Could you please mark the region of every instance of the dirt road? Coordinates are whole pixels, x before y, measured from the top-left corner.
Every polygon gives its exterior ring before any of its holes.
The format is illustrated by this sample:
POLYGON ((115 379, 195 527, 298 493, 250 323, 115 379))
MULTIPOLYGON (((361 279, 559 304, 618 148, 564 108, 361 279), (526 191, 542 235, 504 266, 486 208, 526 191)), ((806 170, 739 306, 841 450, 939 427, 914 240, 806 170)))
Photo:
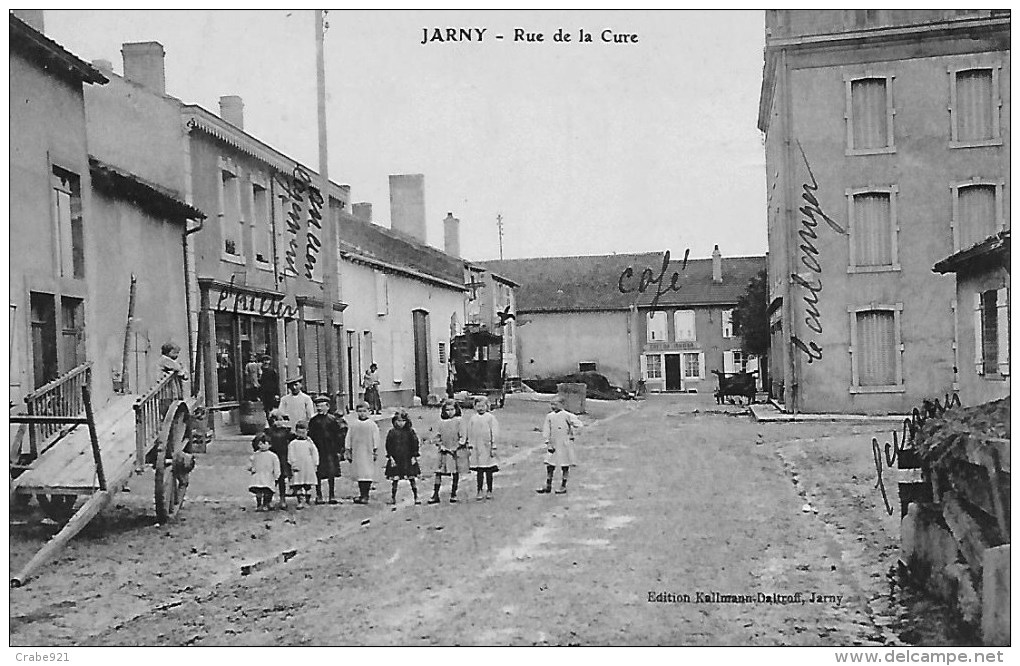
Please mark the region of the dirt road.
MULTIPOLYGON (((403 484, 395 511, 382 503, 388 489, 381 482, 370 505, 317 506, 304 510, 255 514, 239 466, 245 443, 217 446, 199 462, 205 483, 172 527, 151 527, 146 479, 111 512, 102 535, 79 538, 30 585, 11 591, 11 643, 24 645, 897 645, 890 612, 880 604, 888 586, 883 577, 895 554, 895 520, 874 523, 877 493, 847 469, 846 488, 829 488, 828 467, 798 442, 807 437, 828 438, 839 426, 760 425, 695 397, 654 397, 640 403, 592 403, 567 495, 538 495, 534 491, 545 480, 539 428, 547 405, 513 399, 498 414, 506 438, 493 501, 474 501, 473 479, 462 484, 461 503, 450 505, 446 485, 441 505, 413 506, 403 484), (858 517, 846 515, 846 503, 858 502, 858 517), (242 566, 255 564, 254 571, 241 576, 242 566)), ((11 564, 22 562, 46 534, 26 527, 12 530, 11 564)), ((431 476, 419 483, 424 500, 431 491, 431 476)), ((844 426, 845 437, 866 438, 844 426)), ((345 478, 343 488, 349 497, 354 486, 345 478)), ((431 450, 421 466, 432 469, 431 450)))

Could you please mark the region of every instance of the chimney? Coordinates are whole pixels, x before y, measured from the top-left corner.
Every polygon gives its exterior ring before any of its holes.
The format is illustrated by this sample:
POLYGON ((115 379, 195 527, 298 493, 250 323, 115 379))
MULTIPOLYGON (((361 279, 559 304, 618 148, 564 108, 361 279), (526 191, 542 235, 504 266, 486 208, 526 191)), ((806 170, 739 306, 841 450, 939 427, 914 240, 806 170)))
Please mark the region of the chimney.
POLYGON ((351 212, 354 217, 365 222, 372 223, 372 204, 368 202, 359 202, 351 204, 351 212))
POLYGON ((389 175, 390 195, 390 206, 391 228, 410 235, 426 244, 426 228, 424 178, 423 174, 389 175))
POLYGON ((242 98, 236 95, 227 95, 220 97, 219 101, 220 113, 221 118, 235 126, 239 129, 243 129, 243 110, 244 106, 242 98))
POLYGON ((44 19, 43 10, 39 9, 18 9, 11 12, 19 19, 40 33, 45 33, 44 26, 44 19))
POLYGON ((718 244, 716 244, 712 254, 712 270, 713 282, 718 283, 722 283, 722 278, 721 255, 718 244))
POLYGON ((448 212, 447 216, 444 220, 444 247, 447 254, 460 258, 459 233, 460 219, 453 217, 452 212, 448 212))
POLYGON ((122 48, 124 78, 144 86, 160 94, 166 94, 164 61, 165 51, 159 42, 151 41, 149 42, 123 43, 122 48))
POLYGON ((111 74, 113 70, 112 63, 110 60, 102 59, 94 59, 91 64, 100 71, 105 74, 111 74))

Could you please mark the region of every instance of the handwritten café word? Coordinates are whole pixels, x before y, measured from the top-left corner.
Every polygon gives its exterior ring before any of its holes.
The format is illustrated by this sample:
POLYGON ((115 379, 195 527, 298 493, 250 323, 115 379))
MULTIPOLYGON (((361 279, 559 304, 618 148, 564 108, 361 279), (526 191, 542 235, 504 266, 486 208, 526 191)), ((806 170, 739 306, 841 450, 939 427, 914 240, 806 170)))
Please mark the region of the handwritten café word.
MULTIPOLYGON (((798 146, 811 182, 803 184, 801 197, 806 204, 798 209, 801 215, 799 235, 803 243, 798 247, 801 251, 800 262, 818 277, 821 273, 820 253, 813 241, 819 239, 816 230, 820 219, 825 221, 832 230, 842 235, 847 235, 847 231, 824 212, 815 194, 819 187, 802 148, 798 141, 798 146)), ((806 289, 807 293, 803 297, 806 307, 805 323, 810 330, 817 334, 821 334, 823 330, 821 317, 818 307, 819 297, 823 287, 820 277, 807 279, 798 273, 792 273, 791 282, 806 289)), ((809 364, 822 358, 822 347, 814 341, 805 341, 796 336, 791 336, 791 343, 806 355, 809 364)))
POLYGON ((285 203, 287 244, 286 242, 284 276, 295 276, 299 275, 298 264, 298 255, 300 251, 300 236, 304 220, 307 220, 308 227, 304 261, 304 276, 311 280, 322 244, 319 234, 322 230, 322 211, 325 202, 320 190, 312 185, 312 177, 301 165, 294 167, 291 177, 277 172, 276 180, 287 195, 287 203, 285 203))
POLYGON ((633 267, 629 266, 621 273, 618 282, 619 291, 624 294, 632 293, 636 290, 639 294, 644 294, 651 285, 657 285, 656 292, 651 304, 652 309, 657 307, 659 298, 669 291, 679 291, 680 287, 677 283, 681 272, 686 270, 690 249, 688 248, 685 252, 682 266, 680 271, 674 271, 670 278, 668 286, 663 282, 670 263, 670 250, 665 250, 661 267, 657 276, 651 268, 645 268, 642 272, 636 288, 633 286, 632 279, 634 275, 633 267))
POLYGON ((289 319, 297 318, 297 307, 286 304, 282 295, 276 295, 247 293, 230 286, 221 288, 214 310, 222 312, 238 313, 289 319))
MULTIPOLYGON (((420 44, 475 42, 480 43, 485 41, 488 28, 423 27, 420 44)), ((595 41, 592 33, 582 28, 578 30, 576 35, 561 28, 551 35, 551 40, 547 39, 546 33, 530 31, 524 28, 514 28, 510 41, 520 43, 546 43, 550 41, 557 43, 591 43, 595 41)), ((599 34, 599 41, 603 43, 626 44, 634 44, 639 42, 639 35, 635 33, 622 33, 609 29, 603 29, 599 34)), ((505 40, 506 36, 502 34, 495 34, 493 38, 497 40, 505 40)))

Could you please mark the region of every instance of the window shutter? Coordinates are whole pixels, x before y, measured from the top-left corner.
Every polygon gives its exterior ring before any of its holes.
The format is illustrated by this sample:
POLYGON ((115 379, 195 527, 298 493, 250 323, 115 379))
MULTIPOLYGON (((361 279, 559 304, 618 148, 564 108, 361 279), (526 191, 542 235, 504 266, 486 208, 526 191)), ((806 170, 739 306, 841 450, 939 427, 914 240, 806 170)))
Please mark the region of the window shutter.
POLYGON ((375 271, 375 297, 377 316, 383 316, 388 314, 388 284, 387 275, 380 271, 375 271))
POLYGON ((881 192, 856 194, 853 208, 854 216, 852 231, 855 255, 855 264, 859 266, 887 266, 892 264, 891 203, 890 193, 881 192))
POLYGON ((398 331, 392 332, 392 378, 394 382, 398 382, 402 381, 403 377, 404 360, 403 351, 401 345, 401 337, 398 331))
POLYGON ((958 195, 959 226, 958 233, 960 249, 964 249, 983 240, 994 233, 996 228, 996 189, 994 185, 979 184, 959 188, 958 195))
POLYGON ((303 360, 303 369, 305 391, 310 393, 319 391, 319 369, 320 365, 319 342, 319 330, 321 325, 314 323, 306 322, 305 327, 305 357, 303 360))
POLYGON ((851 85, 854 149, 863 149, 882 148, 888 146, 887 121, 888 123, 886 78, 871 78, 853 81, 851 85))
POLYGON ((855 351, 859 349, 858 356, 860 360, 859 373, 859 382, 861 386, 887 386, 896 384, 896 365, 895 318, 892 312, 884 311, 859 312, 857 320, 858 333, 855 351))
POLYGON ((958 72, 956 77, 957 91, 957 102, 959 114, 958 125, 958 137, 960 141, 979 141, 993 138, 993 77, 991 69, 977 69, 958 72))
POLYGON ((975 292, 974 297, 973 324, 974 328, 974 361, 976 373, 980 376, 984 376, 983 349, 983 342, 982 325, 983 317, 982 296, 980 292, 975 292))
POLYGON ((997 334, 998 368, 999 373, 1003 376, 1009 376, 1009 326, 1008 303, 1008 294, 1006 288, 997 289, 996 296, 997 334))
POLYGON ((724 373, 731 373, 735 372, 735 365, 734 354, 732 350, 727 350, 723 352, 723 369, 724 373))
POLYGON ((698 352, 697 356, 698 368, 698 375, 700 379, 705 379, 706 375, 706 371, 703 352, 698 352))

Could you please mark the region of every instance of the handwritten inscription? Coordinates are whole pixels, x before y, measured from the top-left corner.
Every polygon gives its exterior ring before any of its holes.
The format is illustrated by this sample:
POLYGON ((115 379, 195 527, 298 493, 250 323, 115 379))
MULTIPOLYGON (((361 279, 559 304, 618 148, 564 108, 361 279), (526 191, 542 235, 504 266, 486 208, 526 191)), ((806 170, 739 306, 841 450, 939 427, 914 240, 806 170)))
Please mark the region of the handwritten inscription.
MULTIPOLYGON (((651 304, 652 309, 656 307, 661 296, 670 291, 679 291, 680 287, 677 283, 681 272, 686 270, 690 249, 688 248, 685 252, 682 266, 680 271, 673 271, 667 287, 664 278, 670 264, 670 250, 665 250, 661 267, 657 276, 651 268, 645 268, 642 272, 636 290, 640 294, 644 294, 650 286, 657 285, 656 292, 651 304)), ((634 293, 635 289, 631 281, 634 275, 634 267, 628 266, 621 274, 618 281, 618 287, 621 294, 634 293)))
POLYGON ((222 312, 249 314, 279 318, 297 318, 297 307, 285 304, 282 296, 274 295, 246 293, 230 287, 224 287, 220 292, 214 310, 222 312))
POLYGON ((322 245, 319 235, 322 229, 322 211, 325 202, 320 190, 312 185, 312 177, 302 166, 297 165, 289 177, 284 174, 276 173, 276 180, 287 195, 289 206, 286 216, 286 232, 289 238, 285 253, 285 264, 283 274, 287 276, 298 276, 298 258, 300 251, 300 236, 303 220, 307 218, 308 228, 304 259, 305 277, 311 279, 322 245))
MULTIPOLYGON (((798 148, 805 164, 810 182, 802 184, 801 198, 807 203, 798 209, 802 216, 800 222, 802 228, 797 232, 802 241, 799 247, 801 251, 800 261, 810 271, 819 276, 822 272, 819 250, 814 242, 818 239, 817 228, 820 220, 824 220, 832 230, 842 235, 847 235, 846 230, 823 211, 815 193, 818 189, 818 184, 804 152, 798 141, 798 148)), ((816 334, 821 334, 823 330, 822 320, 818 305, 823 286, 820 276, 809 280, 798 273, 793 273, 790 278, 793 283, 808 290, 803 299, 806 306, 805 325, 816 334)), ((806 356, 809 364, 822 358, 823 351, 821 346, 814 340, 806 341, 792 335, 791 342, 806 356)))

